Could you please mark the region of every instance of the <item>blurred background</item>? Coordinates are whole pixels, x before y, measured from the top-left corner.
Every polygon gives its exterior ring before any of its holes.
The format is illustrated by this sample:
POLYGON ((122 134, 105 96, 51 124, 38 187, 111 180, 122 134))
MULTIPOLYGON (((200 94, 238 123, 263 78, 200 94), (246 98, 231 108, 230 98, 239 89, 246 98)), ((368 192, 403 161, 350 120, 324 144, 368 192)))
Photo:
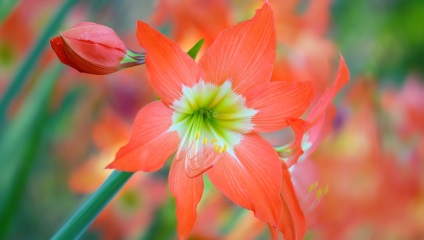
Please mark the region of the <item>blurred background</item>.
MULTIPOLYGON (((273 80, 292 81, 306 80, 314 82, 315 103, 333 86, 340 52, 344 56, 351 75, 350 82, 339 91, 334 101, 336 110, 323 117, 318 141, 310 142, 311 148, 304 146, 305 153, 291 169, 294 186, 308 224, 307 239, 424 239, 424 65, 424 2, 415 0, 270 0, 275 12, 278 42, 277 56, 273 80)), ((60 63, 48 44, 50 38, 82 21, 93 21, 113 28, 130 50, 141 51, 135 35, 136 20, 146 21, 177 42, 186 52, 200 39, 206 39, 200 55, 221 30, 253 16, 254 12, 264 2, 257 0, 121 0, 64 1, 42 0, 8 0, 0 2, 0 239, 45 239, 51 237, 82 203, 111 173, 103 168, 113 160, 117 150, 127 142, 132 122, 139 109, 157 97, 149 85, 144 66, 130 68, 105 76, 83 74, 60 63)), ((167 184, 168 166, 156 173, 136 173, 94 222, 81 239, 176 239, 175 205, 167 184)), ((190 239, 269 239, 268 228, 247 211, 237 206, 206 182, 204 195, 198 209, 199 215, 190 239)))

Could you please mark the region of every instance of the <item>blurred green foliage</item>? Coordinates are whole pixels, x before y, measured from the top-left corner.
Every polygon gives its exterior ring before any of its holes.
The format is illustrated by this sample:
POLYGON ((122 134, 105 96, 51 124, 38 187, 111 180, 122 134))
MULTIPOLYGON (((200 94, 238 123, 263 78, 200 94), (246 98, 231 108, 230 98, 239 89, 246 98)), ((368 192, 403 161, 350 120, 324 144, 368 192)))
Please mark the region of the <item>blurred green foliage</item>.
POLYGON ((380 81, 389 81, 395 83, 400 84, 405 80, 405 76, 412 72, 417 72, 424 75, 424 28, 421 26, 424 21, 424 2, 412 0, 365 0, 345 1, 339 0, 334 2, 332 9, 333 20, 332 23, 332 34, 341 51, 346 58, 351 72, 355 75, 364 74, 373 76, 380 81))

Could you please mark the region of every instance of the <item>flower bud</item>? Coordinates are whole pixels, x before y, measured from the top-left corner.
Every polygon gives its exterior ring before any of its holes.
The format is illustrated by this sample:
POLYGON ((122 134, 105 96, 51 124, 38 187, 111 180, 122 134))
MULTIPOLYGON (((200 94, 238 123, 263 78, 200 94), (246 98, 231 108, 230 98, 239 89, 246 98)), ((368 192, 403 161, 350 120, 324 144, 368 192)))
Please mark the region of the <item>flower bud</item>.
POLYGON ((99 75, 109 74, 117 71, 122 68, 129 67, 145 63, 145 57, 144 53, 137 53, 126 49, 124 44, 114 31, 110 28, 99 24, 88 22, 82 22, 70 29, 61 33, 59 36, 55 37, 50 40, 51 46, 62 63, 67 65, 81 72, 99 75))

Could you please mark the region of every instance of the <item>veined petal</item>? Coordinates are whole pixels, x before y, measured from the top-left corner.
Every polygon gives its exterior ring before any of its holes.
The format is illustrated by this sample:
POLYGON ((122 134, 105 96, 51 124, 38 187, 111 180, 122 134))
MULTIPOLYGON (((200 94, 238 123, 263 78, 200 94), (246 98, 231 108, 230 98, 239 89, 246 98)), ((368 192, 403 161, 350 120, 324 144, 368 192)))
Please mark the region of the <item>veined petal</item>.
POLYGON ((252 87, 270 80, 274 65, 276 46, 276 37, 273 13, 269 5, 266 2, 261 9, 257 11, 255 16, 250 20, 246 21, 220 33, 213 44, 205 53, 199 62, 203 77, 205 81, 216 85, 220 85, 229 79, 232 83, 235 93, 242 94, 252 87))
POLYGON ((194 225, 197 215, 196 209, 199 202, 202 196, 203 190, 203 180, 202 175, 195 177, 189 177, 186 172, 185 167, 184 161, 175 159, 172 164, 169 175, 169 181, 171 190, 176 199, 176 205, 177 209, 176 213, 177 217, 177 226, 178 234, 180 238, 186 238, 190 233, 194 225))
POLYGON ((181 97, 183 85, 190 87, 200 80, 200 73, 197 65, 193 59, 184 52, 181 49, 177 44, 142 21, 138 21, 137 28, 137 36, 140 44, 146 51, 146 63, 147 73, 152 87, 166 105, 171 106, 173 102, 181 97))
POLYGON ((328 89, 327 90, 323 95, 319 101, 314 107, 311 111, 311 112, 308 116, 307 120, 314 124, 318 119, 326 110, 335 96, 346 83, 348 82, 350 74, 343 57, 340 53, 339 56, 340 57, 338 71, 336 79, 332 87, 328 89))
POLYGON ((276 227, 281 214, 282 204, 280 197, 281 181, 281 164, 278 156, 272 146, 261 137, 256 134, 248 134, 243 136, 242 142, 235 147, 235 156, 226 153, 222 153, 220 158, 212 168, 207 171, 207 175, 215 186, 237 204, 254 212, 256 217, 276 227))
POLYGON ((290 174, 284 162, 282 162, 282 178, 281 195, 281 199, 283 203, 283 209, 280 222, 278 220, 278 228, 283 234, 285 239, 302 240, 306 231, 306 222, 305 217, 296 196, 292 182, 290 174))
POLYGON ((290 83, 279 81, 262 84, 257 86, 246 93, 246 103, 247 107, 259 111, 252 119, 252 123, 255 125, 253 131, 258 132, 272 132, 287 126, 286 118, 295 118, 301 116, 308 107, 312 100, 313 96, 313 91, 311 82, 298 82, 290 83))
POLYGON ((140 110, 134 122, 129 142, 118 151, 114 162, 107 166, 107 168, 113 168, 122 171, 144 171, 146 172, 155 171, 161 168, 165 162, 176 150, 180 140, 177 131, 168 131, 172 122, 172 109, 169 108, 160 101, 157 101, 149 104, 140 110))

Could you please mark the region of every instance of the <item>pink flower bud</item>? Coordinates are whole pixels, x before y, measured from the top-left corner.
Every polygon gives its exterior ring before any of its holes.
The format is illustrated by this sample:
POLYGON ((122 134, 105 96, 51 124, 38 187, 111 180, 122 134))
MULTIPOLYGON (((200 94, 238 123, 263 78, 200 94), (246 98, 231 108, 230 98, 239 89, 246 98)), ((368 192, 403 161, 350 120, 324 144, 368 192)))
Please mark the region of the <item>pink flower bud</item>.
POLYGON ((125 67, 130 67, 144 63, 144 54, 132 52, 126 48, 124 44, 114 31, 110 28, 99 24, 88 22, 82 22, 70 29, 61 33, 59 36, 55 37, 50 40, 51 46, 62 63, 74 68, 81 72, 99 75, 109 74, 117 71, 125 67))

